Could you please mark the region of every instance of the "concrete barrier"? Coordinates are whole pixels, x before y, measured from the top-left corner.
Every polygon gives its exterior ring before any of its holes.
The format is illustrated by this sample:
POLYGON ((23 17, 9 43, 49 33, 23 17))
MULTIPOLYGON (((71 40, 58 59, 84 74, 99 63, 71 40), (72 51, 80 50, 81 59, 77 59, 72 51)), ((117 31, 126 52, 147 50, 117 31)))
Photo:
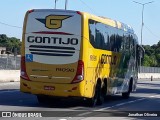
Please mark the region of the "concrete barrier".
POLYGON ((154 78, 157 79, 159 79, 160 77, 160 73, 139 73, 138 76, 139 79, 151 79, 151 76, 153 80, 154 78))
POLYGON ((0 70, 0 82, 16 82, 20 81, 20 70, 0 70))

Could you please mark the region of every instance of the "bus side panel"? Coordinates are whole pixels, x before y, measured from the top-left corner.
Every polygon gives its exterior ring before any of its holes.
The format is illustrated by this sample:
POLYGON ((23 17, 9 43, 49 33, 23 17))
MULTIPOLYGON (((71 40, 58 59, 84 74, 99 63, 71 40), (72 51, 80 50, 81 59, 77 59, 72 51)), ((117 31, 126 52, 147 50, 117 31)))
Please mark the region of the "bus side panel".
POLYGON ((88 18, 87 20, 83 20, 87 22, 85 23, 84 24, 86 29, 83 29, 83 35, 88 39, 85 39, 85 45, 83 39, 83 45, 85 46, 83 50, 86 50, 82 53, 84 53, 86 57, 85 58, 85 64, 87 64, 87 66, 85 78, 86 83, 85 88, 85 96, 90 98, 93 97, 95 89, 94 89, 96 85, 98 79, 100 79, 102 82, 103 85, 103 80, 106 79, 107 81, 107 89, 106 94, 110 92, 111 91, 113 87, 117 87, 118 79, 115 78, 119 63, 120 55, 119 53, 114 53, 110 51, 102 50, 94 48, 91 44, 89 38, 89 29, 88 18), (117 61, 115 65, 111 65, 111 59, 112 57, 112 61, 116 55, 117 59, 117 61), (107 63, 102 63, 102 59, 106 62, 107 63), (109 55, 109 59, 108 57, 109 55), (111 90, 109 90, 110 88, 111 90), (87 45, 89 46, 86 46, 87 45))
POLYGON ((93 93, 93 87, 94 85, 92 77, 94 76, 93 68, 89 69, 91 68, 88 68, 88 64, 89 58, 88 59, 89 52, 88 54, 89 48, 89 40, 88 25, 88 15, 87 15, 84 13, 82 13, 82 39, 81 44, 80 59, 82 59, 84 62, 84 79, 85 83, 83 87, 83 85, 81 85, 81 90, 85 91, 84 92, 84 97, 90 97, 88 98, 92 97, 93 93))

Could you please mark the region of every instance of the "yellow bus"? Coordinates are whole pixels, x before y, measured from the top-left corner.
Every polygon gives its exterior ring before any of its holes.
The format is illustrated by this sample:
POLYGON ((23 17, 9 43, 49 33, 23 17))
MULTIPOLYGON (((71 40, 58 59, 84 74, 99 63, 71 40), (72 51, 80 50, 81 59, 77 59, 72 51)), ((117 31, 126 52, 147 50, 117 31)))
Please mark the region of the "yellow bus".
POLYGON ((137 77, 140 51, 136 35, 131 27, 125 24, 108 18, 100 17, 85 12, 66 10, 44 9, 34 9, 27 12, 24 20, 22 41, 21 60, 20 91, 36 95, 39 102, 42 103, 50 99, 53 102, 62 98, 74 97, 81 98, 85 98, 90 106, 101 105, 104 101, 104 97, 107 95, 112 95, 121 93, 124 98, 128 98, 131 92, 136 90, 137 77))

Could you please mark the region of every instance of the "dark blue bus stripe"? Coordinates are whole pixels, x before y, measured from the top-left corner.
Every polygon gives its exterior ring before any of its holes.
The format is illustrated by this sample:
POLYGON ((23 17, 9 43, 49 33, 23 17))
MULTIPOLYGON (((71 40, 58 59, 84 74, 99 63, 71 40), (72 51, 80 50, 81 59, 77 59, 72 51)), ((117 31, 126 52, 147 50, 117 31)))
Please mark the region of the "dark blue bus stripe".
POLYGON ((33 52, 34 51, 47 52, 51 52, 64 53, 76 53, 73 51, 65 51, 53 50, 48 50, 36 49, 28 49, 33 52))
POLYGON ((61 49, 70 50, 74 50, 76 49, 72 47, 68 47, 56 46, 47 46, 35 45, 31 45, 28 47, 33 48, 44 48, 57 49, 61 49))
POLYGON ((48 56, 73 56, 73 54, 60 54, 48 53, 43 53, 35 52, 31 52, 31 54, 41 55, 48 56))

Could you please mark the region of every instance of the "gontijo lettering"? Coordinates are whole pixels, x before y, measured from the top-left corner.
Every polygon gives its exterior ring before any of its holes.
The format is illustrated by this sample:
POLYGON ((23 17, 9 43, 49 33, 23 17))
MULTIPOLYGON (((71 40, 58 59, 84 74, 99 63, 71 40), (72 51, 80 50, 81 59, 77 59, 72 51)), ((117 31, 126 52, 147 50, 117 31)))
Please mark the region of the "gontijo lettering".
POLYGON ((117 56, 115 54, 114 56, 112 55, 102 54, 101 57, 101 64, 107 64, 116 65, 117 61, 117 56))
POLYGON ((34 36, 28 36, 27 38, 27 42, 32 43, 41 43, 56 44, 63 44, 70 45, 68 44, 73 45, 77 45, 78 43, 78 39, 76 38, 69 38, 63 39, 59 37, 48 37, 34 36))

